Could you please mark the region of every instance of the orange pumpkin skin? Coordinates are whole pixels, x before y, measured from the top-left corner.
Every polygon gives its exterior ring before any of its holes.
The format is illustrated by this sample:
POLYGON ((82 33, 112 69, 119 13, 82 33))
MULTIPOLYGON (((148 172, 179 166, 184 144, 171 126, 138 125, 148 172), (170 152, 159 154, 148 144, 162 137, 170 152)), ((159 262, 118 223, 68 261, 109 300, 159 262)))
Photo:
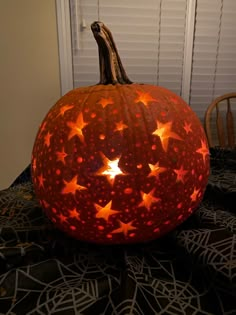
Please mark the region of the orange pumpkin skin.
POLYGON ((207 183, 209 172, 209 153, 206 136, 198 118, 188 105, 181 98, 165 88, 142 84, 100 84, 95 86, 74 89, 61 98, 48 113, 42 123, 35 140, 32 156, 32 178, 36 195, 47 215, 58 228, 74 238, 85 241, 103 244, 115 244, 143 242, 155 239, 174 229, 191 215, 202 199, 207 183))
POLYGON ((209 173, 209 159, 207 143, 204 131, 199 120, 191 109, 182 99, 166 89, 155 86, 131 84, 133 85, 109 85, 75 89, 61 98, 49 112, 42 123, 34 144, 32 160, 32 176, 36 194, 48 216, 57 227, 77 239, 100 243, 125 243, 146 241, 154 239, 173 229, 187 218, 199 204, 203 196, 209 173))

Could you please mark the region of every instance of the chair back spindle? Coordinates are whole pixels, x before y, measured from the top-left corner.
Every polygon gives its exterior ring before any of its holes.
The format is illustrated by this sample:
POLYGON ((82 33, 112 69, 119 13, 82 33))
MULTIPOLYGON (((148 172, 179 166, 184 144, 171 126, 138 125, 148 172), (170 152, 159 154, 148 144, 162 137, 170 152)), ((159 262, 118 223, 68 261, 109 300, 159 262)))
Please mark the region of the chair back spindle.
POLYGON ((226 115, 227 127, 228 143, 230 147, 234 147, 235 145, 234 125, 233 114, 231 110, 230 101, 230 99, 227 99, 227 111, 226 115))
POLYGON ((205 128, 206 134, 208 141, 210 147, 217 145, 223 148, 227 147, 231 148, 235 147, 235 140, 234 117, 236 113, 236 93, 229 93, 221 96, 215 99, 208 107, 205 113, 205 128), (217 137, 218 144, 214 144, 213 138, 214 133, 217 137), (234 104, 235 106, 235 112, 231 109, 234 104), (225 104, 227 104, 226 111, 225 108, 225 104), (214 116, 215 118, 215 125, 214 122, 214 116), (225 114, 222 113, 225 112, 225 114))

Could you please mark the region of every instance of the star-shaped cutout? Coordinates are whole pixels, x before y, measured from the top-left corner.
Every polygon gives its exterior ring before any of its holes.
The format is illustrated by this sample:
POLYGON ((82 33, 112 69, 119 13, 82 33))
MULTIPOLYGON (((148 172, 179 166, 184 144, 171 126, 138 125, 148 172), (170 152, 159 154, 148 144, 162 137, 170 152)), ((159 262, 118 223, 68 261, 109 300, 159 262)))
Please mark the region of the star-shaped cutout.
POLYGON ((112 234, 123 233, 126 238, 127 236, 129 231, 135 230, 137 229, 136 227, 132 225, 133 221, 131 221, 127 223, 125 223, 120 220, 118 220, 120 225, 120 228, 118 228, 114 230, 111 232, 112 234))
POLYGON ((68 122, 67 124, 70 129, 71 129, 69 134, 68 139, 69 140, 74 136, 78 136, 80 138, 81 142, 84 142, 83 128, 89 123, 84 122, 83 118, 83 114, 81 113, 80 113, 75 123, 73 122, 68 122))
POLYGON ((37 178, 38 178, 39 183, 39 187, 45 188, 44 187, 44 183, 45 179, 41 173, 37 178))
POLYGON ((65 217, 61 212, 58 216, 59 219, 61 223, 65 222, 67 219, 66 215, 65 217))
POLYGON ((102 152, 101 154, 103 162, 103 166, 96 172, 96 175, 106 175, 107 178, 109 182, 113 185, 114 180, 117 175, 124 175, 124 174, 121 170, 118 165, 119 163, 119 158, 118 158, 114 160, 109 160, 102 152))
POLYGON ((162 123, 158 121, 157 122, 157 128, 152 134, 159 137, 164 151, 167 152, 169 140, 169 138, 177 139, 178 140, 182 140, 182 139, 179 135, 172 131, 172 122, 162 123))
POLYGON ((172 170, 177 174, 176 182, 180 182, 184 183, 184 177, 188 172, 186 169, 185 171, 182 165, 181 165, 180 169, 176 169, 172 170))
POLYGON ((122 122, 124 121, 119 121, 121 122, 116 123, 116 128, 115 126, 114 132, 117 131, 122 131, 127 128, 129 127, 127 125, 122 122))
POLYGON ((32 168, 35 172, 37 166, 37 162, 36 158, 33 158, 32 164, 32 168))
POLYGON ((136 91, 136 92, 138 95, 138 97, 133 101, 136 103, 142 102, 140 103, 142 103, 146 106, 147 106, 149 102, 158 101, 152 97, 149 93, 140 91, 136 91))
POLYGON ((98 204, 95 203, 94 205, 97 211, 96 216, 97 219, 102 218, 106 220, 107 221, 108 221, 110 216, 116 214, 120 212, 120 211, 115 210, 111 209, 112 201, 111 199, 107 204, 103 207, 98 204))
POLYGON ((44 131, 46 127, 46 122, 43 122, 40 127, 40 137, 41 135, 44 131))
POLYGON ((65 163, 65 158, 69 155, 65 152, 64 147, 61 152, 59 151, 56 152, 57 157, 57 161, 61 161, 64 165, 65 163))
POLYGON ((206 142, 201 140, 201 147, 197 150, 195 151, 198 153, 202 155, 204 163, 206 162, 206 156, 209 155, 209 150, 207 146, 206 142))
POLYGON ((164 172, 165 170, 166 172, 166 168, 162 167, 159 166, 159 162, 157 162, 157 163, 153 165, 154 164, 148 164, 151 170, 149 174, 148 173, 148 177, 158 177, 160 173, 164 172))
POLYGON ((107 105, 111 105, 115 103, 114 102, 112 98, 111 97, 109 98, 101 98, 98 103, 99 104, 103 107, 101 108, 105 108, 107 105))
POLYGON ((77 176, 74 176, 71 181, 68 182, 64 180, 65 187, 63 188, 61 193, 63 194, 67 194, 70 193, 75 194, 78 189, 78 191, 82 190, 86 190, 87 188, 78 184, 77 182, 78 178, 77 176))
POLYGON ((193 202, 197 200, 198 195, 200 191, 200 189, 196 189, 194 186, 194 191, 193 192, 190 196, 190 197, 192 201, 193 202))
POLYGON ((187 124, 189 123, 185 122, 183 127, 184 129, 187 134, 193 131, 192 130, 192 128, 191 130, 192 126, 191 123, 187 124))
POLYGON ((72 218, 77 218, 75 219, 80 220, 80 213, 76 210, 78 209, 74 208, 73 209, 68 211, 69 213, 69 217, 72 218))
POLYGON ((49 132, 47 132, 46 136, 44 138, 44 142, 47 147, 49 147, 50 146, 52 134, 49 132))
POLYGON ((161 199, 153 196, 155 189, 153 189, 147 194, 141 191, 142 199, 141 203, 137 206, 139 207, 143 207, 147 208, 148 211, 150 211, 152 204, 160 201, 161 199))
POLYGON ((75 106, 71 105, 66 105, 62 106, 59 110, 59 112, 58 116, 64 116, 65 112, 73 108, 75 106))

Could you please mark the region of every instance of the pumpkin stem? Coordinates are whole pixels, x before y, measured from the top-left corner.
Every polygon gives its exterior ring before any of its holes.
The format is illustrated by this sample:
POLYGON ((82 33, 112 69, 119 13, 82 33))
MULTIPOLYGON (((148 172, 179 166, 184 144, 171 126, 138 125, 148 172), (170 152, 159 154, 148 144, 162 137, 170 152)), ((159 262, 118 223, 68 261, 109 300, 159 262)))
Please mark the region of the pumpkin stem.
POLYGON ((99 55, 100 79, 99 84, 131 84, 134 83, 130 81, 125 71, 123 66, 110 30, 100 21, 96 21, 91 24, 91 29, 98 45, 99 55))

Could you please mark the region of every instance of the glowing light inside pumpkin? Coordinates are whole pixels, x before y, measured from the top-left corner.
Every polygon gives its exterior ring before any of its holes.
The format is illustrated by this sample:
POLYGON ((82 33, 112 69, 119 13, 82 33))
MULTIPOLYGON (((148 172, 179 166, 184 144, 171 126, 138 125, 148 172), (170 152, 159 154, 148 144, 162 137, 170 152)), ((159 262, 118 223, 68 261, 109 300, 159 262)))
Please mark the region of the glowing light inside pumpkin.
POLYGON ((113 184, 114 180, 117 175, 124 175, 124 174, 121 170, 118 165, 120 159, 118 158, 114 160, 109 160, 105 155, 101 154, 103 161, 104 166, 97 171, 96 175, 106 175, 110 183, 113 184))

